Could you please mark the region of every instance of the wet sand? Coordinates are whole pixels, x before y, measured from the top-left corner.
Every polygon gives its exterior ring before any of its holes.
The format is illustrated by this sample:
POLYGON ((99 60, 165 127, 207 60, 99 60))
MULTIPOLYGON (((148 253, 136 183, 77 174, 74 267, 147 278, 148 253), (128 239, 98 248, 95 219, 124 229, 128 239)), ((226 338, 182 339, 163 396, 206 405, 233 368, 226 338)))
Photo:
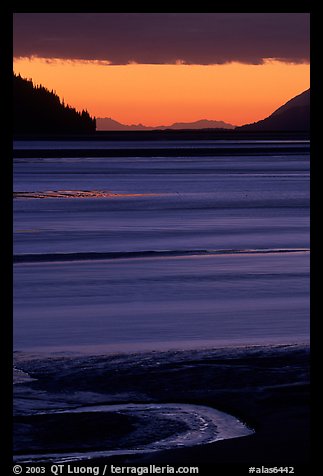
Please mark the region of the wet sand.
POLYGON ((181 431, 180 424, 171 428, 162 419, 153 423, 148 419, 141 428, 135 418, 107 412, 104 417, 84 412, 74 413, 65 433, 66 424, 60 415, 60 426, 55 423, 55 415, 50 415, 52 428, 56 426, 56 433, 44 440, 48 421, 31 415, 38 412, 50 412, 101 404, 152 403, 173 403, 199 405, 213 408, 236 417, 255 432, 251 435, 195 446, 171 449, 149 453, 129 454, 86 460, 92 464, 106 462, 110 464, 208 465, 243 463, 254 465, 286 465, 309 464, 309 351, 308 345, 292 345, 260 346, 233 348, 140 353, 108 355, 55 354, 48 356, 15 352, 15 367, 36 379, 15 384, 15 414, 16 430, 15 437, 17 454, 23 455, 38 445, 37 451, 45 454, 57 449, 63 454, 72 448, 76 451, 93 452, 101 448, 103 439, 124 448, 137 437, 155 439, 181 431), (25 426, 20 425, 24 419, 25 426))

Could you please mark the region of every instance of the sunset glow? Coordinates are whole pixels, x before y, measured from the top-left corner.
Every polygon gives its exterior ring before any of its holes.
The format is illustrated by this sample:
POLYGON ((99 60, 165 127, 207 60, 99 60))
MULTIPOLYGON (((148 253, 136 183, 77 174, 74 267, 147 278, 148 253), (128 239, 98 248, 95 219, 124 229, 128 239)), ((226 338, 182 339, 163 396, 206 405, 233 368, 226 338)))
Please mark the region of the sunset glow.
POLYGON ((111 65, 103 61, 87 61, 52 59, 34 58, 15 58, 14 63, 14 71, 24 77, 55 91, 64 101, 79 110, 86 109, 95 117, 108 117, 125 124, 134 124, 141 123, 148 126, 167 125, 177 122, 189 122, 201 119, 220 120, 236 125, 257 121, 267 116, 288 100, 310 87, 310 65, 304 63, 294 64, 268 60, 259 65, 242 64, 237 62, 220 65, 159 65, 143 64, 111 65))

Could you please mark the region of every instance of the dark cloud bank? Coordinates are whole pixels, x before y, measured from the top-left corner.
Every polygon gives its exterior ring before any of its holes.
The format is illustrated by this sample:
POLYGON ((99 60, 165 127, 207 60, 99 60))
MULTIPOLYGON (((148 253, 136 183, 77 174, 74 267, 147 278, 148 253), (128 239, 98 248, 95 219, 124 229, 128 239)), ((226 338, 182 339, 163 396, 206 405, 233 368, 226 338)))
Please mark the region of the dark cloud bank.
POLYGON ((15 13, 14 18, 14 53, 15 57, 32 55, 48 58, 80 59, 89 60, 105 60, 117 64, 126 64, 130 62, 152 64, 175 63, 178 59, 188 64, 220 64, 233 61, 255 64, 261 64, 265 58, 273 58, 296 63, 309 61, 309 14, 305 13, 15 13))

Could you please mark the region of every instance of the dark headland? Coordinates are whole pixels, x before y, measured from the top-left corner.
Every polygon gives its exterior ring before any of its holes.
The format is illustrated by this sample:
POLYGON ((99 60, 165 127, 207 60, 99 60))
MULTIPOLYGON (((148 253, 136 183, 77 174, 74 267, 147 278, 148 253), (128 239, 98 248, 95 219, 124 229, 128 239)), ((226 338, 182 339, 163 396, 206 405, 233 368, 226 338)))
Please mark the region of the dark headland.
POLYGON ((237 128, 237 130, 243 131, 266 132, 282 130, 282 131, 305 132, 310 130, 310 88, 302 93, 296 96, 274 111, 271 115, 264 119, 251 124, 247 124, 237 128))
MULTIPOLYGON (((58 448, 62 454, 76 442, 74 450, 86 450, 86 444, 93 450, 131 433, 137 423, 112 415, 99 414, 100 418, 95 420, 80 414, 79 421, 65 419, 61 424, 51 415, 51 434, 47 427, 34 413, 55 408, 72 408, 89 405, 135 402, 187 403, 212 407, 235 416, 256 431, 253 435, 189 448, 180 448, 148 454, 117 456, 107 459, 107 463, 136 464, 170 464, 191 465, 245 463, 251 465, 291 466, 309 463, 309 350, 307 345, 284 345, 280 346, 259 346, 229 350, 185 351, 124 356, 29 356, 19 352, 15 354, 17 367, 31 376, 34 380, 15 385, 16 425, 16 454, 20 456, 31 452, 46 453, 45 442, 52 449, 58 448), (19 409, 31 409, 31 414, 21 417, 19 409)), ((266 145, 247 144, 251 141, 276 141, 269 153, 309 153, 309 145, 301 142, 310 138, 308 117, 306 105, 285 105, 261 123, 234 129, 167 130, 139 131, 95 131, 94 120, 85 112, 75 112, 61 103, 58 97, 39 88, 41 92, 56 109, 58 116, 66 113, 78 123, 77 127, 49 127, 27 128, 28 120, 37 111, 36 102, 25 102, 26 115, 22 116, 22 103, 15 107, 15 113, 23 126, 14 128, 14 139, 21 140, 98 141, 95 149, 78 148, 44 149, 14 148, 14 157, 66 157, 153 156, 158 153, 164 156, 213 156, 231 154, 245 155, 266 153, 266 145), (175 146, 155 149, 153 144, 149 147, 118 148, 100 147, 100 142, 112 142, 171 141, 197 141, 194 147, 175 146), (302 116, 298 126, 291 126, 290 119, 297 117, 302 116), (220 141, 232 141, 233 148, 224 148, 220 141), (215 141, 212 145, 205 146, 205 141, 215 141)), ((29 84, 29 92, 34 90, 29 84)))
POLYGON ((175 123, 168 129, 163 126, 159 129, 149 130, 96 130, 96 119, 90 116, 86 110, 78 111, 61 100, 54 91, 50 91, 42 86, 34 85, 32 81, 19 76, 13 75, 13 106, 14 111, 13 134, 15 140, 70 140, 121 141, 229 141, 272 140, 284 141, 305 140, 309 139, 309 118, 310 94, 308 90, 292 99, 275 111, 267 118, 256 123, 235 127, 227 124, 222 121, 196 121, 196 123, 175 123), (223 127, 214 127, 215 123, 223 127), (212 127, 205 126, 212 123, 212 127))
POLYGON ((14 136, 21 134, 29 136, 37 135, 56 134, 62 135, 71 134, 79 134, 94 133, 96 129, 96 121, 89 114, 86 110, 79 112, 74 108, 64 103, 54 91, 50 91, 41 85, 34 85, 32 81, 23 78, 19 75, 13 75, 13 132, 14 136))

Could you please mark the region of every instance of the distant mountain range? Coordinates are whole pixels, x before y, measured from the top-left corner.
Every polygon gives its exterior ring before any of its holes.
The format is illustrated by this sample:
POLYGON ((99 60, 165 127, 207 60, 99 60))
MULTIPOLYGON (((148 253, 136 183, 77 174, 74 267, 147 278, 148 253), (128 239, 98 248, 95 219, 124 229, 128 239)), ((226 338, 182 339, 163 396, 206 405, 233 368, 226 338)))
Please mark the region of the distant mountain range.
POLYGON ((163 125, 154 127, 145 126, 141 124, 133 125, 127 125, 120 123, 116 121, 111 118, 96 118, 97 130, 106 131, 114 131, 123 130, 127 131, 134 130, 132 131, 149 130, 164 130, 169 129, 173 130, 198 129, 233 129, 237 126, 221 121, 207 120, 204 119, 193 122, 177 122, 172 124, 168 126, 163 125))
POLYGON ((96 118, 97 130, 104 131, 119 131, 172 130, 213 129, 234 129, 240 131, 309 131, 310 127, 310 88, 302 93, 291 99, 272 113, 271 115, 264 119, 254 123, 241 126, 237 126, 221 121, 208 120, 204 119, 193 122, 177 122, 167 126, 162 125, 154 127, 145 126, 141 124, 131 125, 122 124, 110 118, 96 118))
POLYGON ((276 110, 269 116, 267 118, 251 124, 247 124, 236 128, 236 130, 251 131, 309 131, 310 127, 310 88, 290 100, 276 110))
POLYGON ((69 105, 65 105, 55 93, 41 86, 36 86, 30 81, 14 74, 13 81, 13 105, 14 113, 13 130, 15 134, 88 134, 96 131, 146 131, 169 130, 229 130, 257 132, 275 131, 279 132, 290 131, 296 132, 300 131, 308 132, 310 128, 310 88, 288 101, 266 118, 257 122, 237 127, 227 122, 204 119, 192 122, 177 122, 170 125, 151 127, 140 124, 132 125, 126 125, 109 118, 92 118, 87 111, 77 111, 69 105))

